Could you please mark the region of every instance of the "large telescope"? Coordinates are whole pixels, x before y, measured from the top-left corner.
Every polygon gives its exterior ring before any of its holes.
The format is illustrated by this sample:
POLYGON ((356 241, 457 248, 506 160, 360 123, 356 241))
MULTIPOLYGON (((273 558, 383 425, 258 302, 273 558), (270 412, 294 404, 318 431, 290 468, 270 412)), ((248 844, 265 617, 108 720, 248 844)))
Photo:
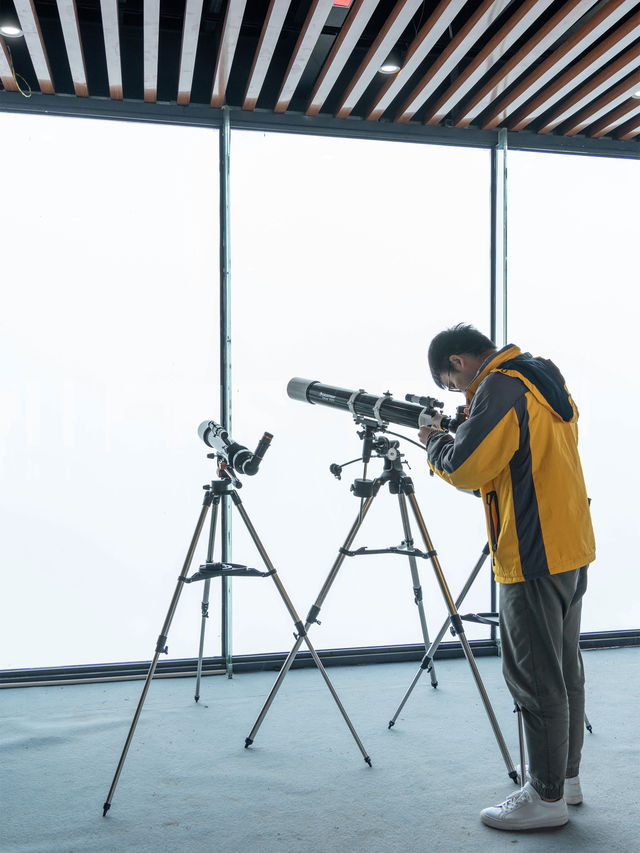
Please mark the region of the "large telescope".
POLYGON ((406 394, 405 402, 393 399, 389 391, 381 396, 368 393, 362 389, 356 391, 328 385, 316 381, 295 377, 289 381, 287 388, 288 396, 295 400, 341 409, 350 412, 355 419, 364 418, 375 420, 381 427, 393 423, 406 427, 418 429, 423 426, 427 426, 454 431, 466 418, 463 412, 464 407, 460 407, 455 419, 442 414, 443 403, 431 397, 422 397, 406 394))

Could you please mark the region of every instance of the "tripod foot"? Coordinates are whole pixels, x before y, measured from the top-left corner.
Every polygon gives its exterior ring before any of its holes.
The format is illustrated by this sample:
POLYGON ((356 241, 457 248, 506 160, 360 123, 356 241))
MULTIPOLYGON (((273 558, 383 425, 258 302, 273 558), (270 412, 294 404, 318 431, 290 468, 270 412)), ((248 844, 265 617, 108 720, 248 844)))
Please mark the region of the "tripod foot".
POLYGON ((394 720, 390 720, 388 724, 388 729, 390 729, 395 725, 395 721, 394 720))
POLYGON ((370 767, 373 765, 369 756, 366 756, 364 759, 365 761, 368 765, 370 767))
POLYGON ((508 775, 516 785, 520 784, 520 782, 518 774, 516 770, 514 770, 510 772, 509 771, 508 775))
POLYGON ((200 695, 195 695, 194 697, 194 701, 197 703, 198 702, 200 697, 198 696, 200 695))
POLYGON ((432 682, 431 685, 433 688, 437 688, 438 684, 438 682, 436 681, 434 682, 432 682))
POLYGON ((109 809, 110 809, 111 805, 109 802, 105 802, 103 806, 103 817, 105 817, 109 809))
POLYGON ((253 742, 253 740, 249 737, 248 736, 245 740, 245 749, 249 747, 253 742))
POLYGON ((591 735, 593 730, 591 725, 590 724, 586 726, 587 729, 591 735))

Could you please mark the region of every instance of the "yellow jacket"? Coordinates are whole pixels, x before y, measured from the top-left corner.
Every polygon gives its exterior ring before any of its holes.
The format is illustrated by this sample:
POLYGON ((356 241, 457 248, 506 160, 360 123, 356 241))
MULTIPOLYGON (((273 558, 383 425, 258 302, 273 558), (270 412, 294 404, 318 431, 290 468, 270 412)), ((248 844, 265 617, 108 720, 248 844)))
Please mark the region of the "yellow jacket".
POLYGON ((552 362, 521 353, 519 347, 508 345, 485 361, 466 392, 470 418, 458 428, 455 437, 445 434, 433 436, 427 445, 430 468, 446 481, 461 489, 480 490, 484 504, 495 577, 498 582, 512 583, 576 569, 595 560, 595 543, 586 490, 577 445, 577 409, 556 366, 552 362))

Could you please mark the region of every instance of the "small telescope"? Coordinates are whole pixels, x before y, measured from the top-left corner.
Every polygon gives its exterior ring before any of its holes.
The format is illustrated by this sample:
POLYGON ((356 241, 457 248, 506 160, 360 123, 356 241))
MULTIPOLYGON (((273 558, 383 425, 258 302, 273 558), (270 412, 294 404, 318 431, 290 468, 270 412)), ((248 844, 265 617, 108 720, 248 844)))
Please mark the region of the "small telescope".
POLYGON ((304 402, 332 407, 350 412, 356 420, 369 419, 373 420, 382 428, 392 423, 406 427, 418 429, 424 425, 454 432, 466 420, 465 407, 459 406, 455 418, 442 414, 443 403, 431 397, 422 397, 406 394, 405 402, 394 399, 389 391, 380 396, 368 393, 362 389, 357 391, 345 389, 298 377, 294 377, 288 382, 287 393, 290 398, 304 402))
POLYGON ((258 444, 256 449, 253 453, 247 448, 233 441, 227 430, 221 425, 214 421, 203 421, 198 428, 198 435, 207 446, 215 450, 217 456, 226 462, 227 466, 241 473, 248 475, 254 475, 258 472, 259 466, 273 438, 272 434, 265 432, 258 444))

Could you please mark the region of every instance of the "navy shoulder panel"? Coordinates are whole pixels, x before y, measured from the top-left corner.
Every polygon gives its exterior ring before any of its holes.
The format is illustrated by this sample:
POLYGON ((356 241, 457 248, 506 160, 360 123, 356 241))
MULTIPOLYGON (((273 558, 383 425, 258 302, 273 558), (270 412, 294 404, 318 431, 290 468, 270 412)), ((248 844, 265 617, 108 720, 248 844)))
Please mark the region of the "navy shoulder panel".
POLYGON ((521 355, 500 364, 500 369, 515 370, 534 385, 563 420, 569 422, 573 418, 574 412, 567 392, 564 386, 564 380, 558 368, 551 361, 532 357, 527 355, 521 355))

